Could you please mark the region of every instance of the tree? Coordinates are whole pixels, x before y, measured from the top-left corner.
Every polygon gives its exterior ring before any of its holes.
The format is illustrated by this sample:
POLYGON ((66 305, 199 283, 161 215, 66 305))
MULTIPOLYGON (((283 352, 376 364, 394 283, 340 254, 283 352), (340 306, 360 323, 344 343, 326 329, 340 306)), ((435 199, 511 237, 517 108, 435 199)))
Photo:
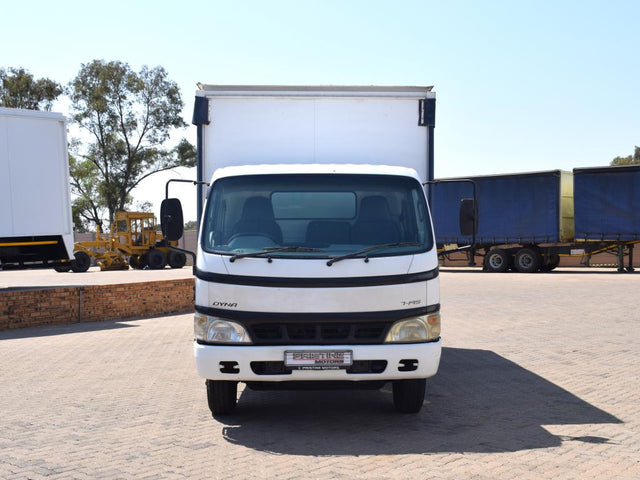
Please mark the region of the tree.
MULTIPOLYGON (((101 199, 97 181, 99 174, 97 167, 91 161, 85 160, 79 160, 71 154, 69 154, 69 166, 71 181, 71 189, 77 196, 72 203, 72 214, 74 225, 74 229, 79 232, 85 232, 89 231, 88 225, 92 223, 102 231, 104 227, 102 218, 104 217, 106 210, 106 206, 101 199)), ((71 142, 70 149, 74 148, 75 142, 71 142)))
POLYGON ((634 153, 626 157, 622 157, 618 156, 613 159, 610 164, 612 166, 629 165, 633 165, 640 164, 640 147, 635 146, 634 153))
POLYGON ((114 211, 123 210, 132 202, 131 191, 143 180, 153 174, 181 166, 194 166, 196 159, 195 148, 184 138, 173 149, 165 146, 173 132, 187 126, 181 116, 183 105, 178 85, 169 79, 166 71, 161 67, 150 68, 144 65, 139 72, 134 72, 128 64, 116 61, 95 60, 90 63, 82 65, 79 73, 69 85, 68 92, 71 100, 72 120, 85 132, 89 134, 89 141, 73 142, 73 152, 79 158, 70 168, 72 179, 72 191, 80 197, 74 204, 74 218, 103 225, 105 211, 109 221, 114 218, 114 211))
POLYGON ((197 228, 197 222, 193 220, 189 220, 191 221, 187 221, 184 225, 184 230, 196 230, 197 228))
POLYGON ((0 69, 0 106, 11 108, 21 108, 25 109, 50 111, 53 103, 63 92, 61 85, 47 78, 43 78, 35 80, 32 74, 22 68, 9 68, 8 70, 0 69))

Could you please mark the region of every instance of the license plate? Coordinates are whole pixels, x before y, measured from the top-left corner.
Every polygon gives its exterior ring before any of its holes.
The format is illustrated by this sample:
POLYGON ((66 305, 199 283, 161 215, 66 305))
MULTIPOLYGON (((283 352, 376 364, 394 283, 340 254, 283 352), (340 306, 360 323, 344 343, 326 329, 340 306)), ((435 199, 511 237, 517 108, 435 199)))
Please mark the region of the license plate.
POLYGON ((351 350, 341 350, 339 351, 285 351, 285 366, 293 369, 304 370, 330 370, 343 369, 352 365, 353 361, 353 355, 351 350))

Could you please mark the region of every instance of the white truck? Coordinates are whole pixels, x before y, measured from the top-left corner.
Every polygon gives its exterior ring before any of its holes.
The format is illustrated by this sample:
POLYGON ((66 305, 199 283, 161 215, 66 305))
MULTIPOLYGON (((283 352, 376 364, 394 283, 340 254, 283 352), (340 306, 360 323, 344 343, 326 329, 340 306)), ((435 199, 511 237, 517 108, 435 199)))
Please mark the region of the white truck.
MULTIPOLYGON (((209 406, 213 415, 231 413, 236 407, 238 381, 253 389, 339 388, 346 387, 379 388, 392 381, 394 405, 399 412, 419 412, 424 400, 426 379, 437 373, 441 353, 438 260, 424 183, 432 179, 435 96, 430 87, 329 87, 223 86, 201 85, 196 97, 194 121, 198 128, 199 181, 207 179, 206 203, 201 217, 195 266, 195 357, 198 374, 205 379, 209 406)), ((166 199, 160 212, 164 233, 172 240, 182 235, 182 210, 178 199, 166 199)))
POLYGON ((0 108, 0 269, 56 267, 73 259, 73 226, 71 208, 66 128, 65 118, 59 113, 0 108))

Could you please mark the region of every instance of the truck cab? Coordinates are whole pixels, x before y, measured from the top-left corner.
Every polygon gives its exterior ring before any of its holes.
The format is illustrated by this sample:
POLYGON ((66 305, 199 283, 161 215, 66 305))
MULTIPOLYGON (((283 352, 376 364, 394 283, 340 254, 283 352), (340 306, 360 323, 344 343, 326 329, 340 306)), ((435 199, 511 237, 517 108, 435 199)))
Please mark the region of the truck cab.
POLYGON ((422 185, 414 171, 400 167, 349 165, 262 165, 254 168, 230 167, 218 171, 214 177, 202 219, 196 267, 195 357, 198 373, 207 380, 210 407, 214 413, 226 413, 234 408, 238 380, 253 388, 305 388, 305 382, 323 382, 337 386, 381 386, 388 381, 394 381, 394 402, 400 411, 417 411, 423 403, 425 379, 436 373, 441 351, 437 257, 429 212, 422 185))

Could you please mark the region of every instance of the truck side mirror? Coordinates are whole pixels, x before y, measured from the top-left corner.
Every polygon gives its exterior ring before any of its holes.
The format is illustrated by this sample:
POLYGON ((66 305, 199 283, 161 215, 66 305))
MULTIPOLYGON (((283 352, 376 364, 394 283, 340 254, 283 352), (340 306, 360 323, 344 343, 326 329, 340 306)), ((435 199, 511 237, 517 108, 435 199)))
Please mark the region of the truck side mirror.
POLYGON ((183 235, 184 226, 182 206, 180 200, 176 198, 167 198, 162 201, 160 215, 162 233, 164 238, 169 241, 175 241, 180 239, 183 235))
POLYGON ((460 228, 461 235, 470 236, 477 234, 478 226, 477 204, 473 199, 467 198, 461 200, 459 216, 460 228))

